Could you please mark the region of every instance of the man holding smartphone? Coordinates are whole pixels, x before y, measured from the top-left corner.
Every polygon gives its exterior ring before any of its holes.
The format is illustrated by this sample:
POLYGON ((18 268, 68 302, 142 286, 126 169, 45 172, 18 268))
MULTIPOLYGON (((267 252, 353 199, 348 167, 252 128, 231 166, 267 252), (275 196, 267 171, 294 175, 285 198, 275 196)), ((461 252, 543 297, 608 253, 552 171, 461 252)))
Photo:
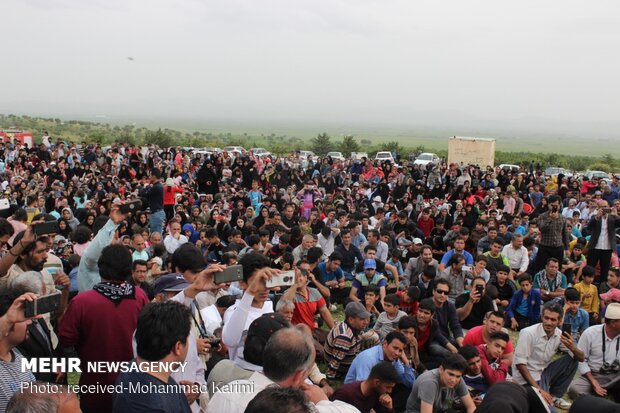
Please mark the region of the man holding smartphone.
POLYGON ((590 245, 587 260, 589 266, 596 267, 597 263, 600 263, 600 283, 606 282, 607 277, 610 265, 612 252, 616 250, 616 236, 615 234, 616 228, 620 227, 620 219, 618 216, 617 208, 609 208, 607 201, 601 201, 596 214, 592 215, 587 226, 591 237, 588 245, 590 245))
POLYGON ((564 255, 568 255, 570 237, 567 227, 567 222, 560 212, 560 197, 556 195, 552 195, 548 197, 549 211, 542 214, 537 218, 537 222, 541 235, 541 239, 536 257, 531 273, 535 274, 544 268, 549 258, 556 258, 558 262, 563 262, 564 255))

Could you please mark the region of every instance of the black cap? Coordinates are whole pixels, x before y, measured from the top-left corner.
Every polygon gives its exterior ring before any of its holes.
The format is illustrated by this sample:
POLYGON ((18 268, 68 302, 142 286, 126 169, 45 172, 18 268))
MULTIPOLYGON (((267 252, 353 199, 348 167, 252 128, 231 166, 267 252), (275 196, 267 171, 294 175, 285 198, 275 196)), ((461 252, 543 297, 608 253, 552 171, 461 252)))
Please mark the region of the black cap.
POLYGON ((244 347, 244 359, 248 362, 260 366, 263 364, 263 351, 268 340, 275 332, 283 328, 291 326, 282 314, 276 313, 270 313, 263 315, 252 322, 249 327, 244 347))

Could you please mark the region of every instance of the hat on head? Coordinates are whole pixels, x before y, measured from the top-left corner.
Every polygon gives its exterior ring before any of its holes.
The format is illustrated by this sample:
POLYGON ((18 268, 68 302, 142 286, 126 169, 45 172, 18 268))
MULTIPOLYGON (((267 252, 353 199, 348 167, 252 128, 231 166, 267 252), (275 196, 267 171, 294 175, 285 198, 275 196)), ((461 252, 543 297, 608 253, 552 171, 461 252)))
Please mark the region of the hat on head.
POLYGON ((605 319, 613 320, 617 320, 620 319, 620 303, 611 303, 606 307, 605 314, 605 319))
POLYGON ((372 259, 366 259, 364 262, 364 270, 369 269, 376 269, 376 260, 372 259))
POLYGON ((414 238, 413 240, 413 244, 420 245, 424 244, 423 243, 423 241, 419 238, 414 238))
POLYGON ((366 319, 370 318, 371 314, 366 309, 360 302, 351 302, 346 305, 345 311, 345 316, 347 317, 352 316, 361 318, 366 319))
POLYGON ((600 293, 600 298, 606 301, 613 301, 620 302, 620 289, 615 288, 611 288, 608 292, 601 294, 600 293))
POLYGON ((189 286, 189 283, 185 279, 185 278, 179 275, 172 274, 162 276, 156 279, 153 286, 154 292, 156 295, 163 292, 179 292, 183 290, 189 286))

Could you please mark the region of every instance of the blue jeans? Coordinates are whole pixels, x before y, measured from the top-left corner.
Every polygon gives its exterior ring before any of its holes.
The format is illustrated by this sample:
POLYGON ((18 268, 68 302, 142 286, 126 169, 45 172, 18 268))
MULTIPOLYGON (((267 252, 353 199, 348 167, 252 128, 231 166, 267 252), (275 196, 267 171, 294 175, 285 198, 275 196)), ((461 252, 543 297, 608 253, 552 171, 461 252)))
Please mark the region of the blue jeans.
POLYGON ((163 225, 165 221, 166 216, 164 210, 159 210, 151 214, 149 222, 149 230, 152 234, 154 232, 158 232, 163 235, 163 225))

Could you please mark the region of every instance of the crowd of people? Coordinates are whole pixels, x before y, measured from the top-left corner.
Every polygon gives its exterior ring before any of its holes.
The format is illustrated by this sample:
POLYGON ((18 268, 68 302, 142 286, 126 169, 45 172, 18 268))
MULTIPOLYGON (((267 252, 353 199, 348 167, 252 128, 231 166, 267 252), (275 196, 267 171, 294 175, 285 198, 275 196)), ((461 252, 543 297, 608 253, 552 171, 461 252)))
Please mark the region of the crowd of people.
POLYGON ((533 162, 518 171, 447 163, 416 165, 397 157, 395 162, 302 157, 296 151, 281 157, 256 157, 248 153, 227 152, 196 155, 189 149, 115 144, 105 150, 97 145, 66 143, 46 135, 35 149, 15 143, 0 143, 0 177, 4 200, 0 206, 0 412, 191 412, 429 412, 478 411, 541 412, 559 409, 581 412, 596 405, 599 411, 618 411, 620 396, 620 277, 617 236, 620 225, 620 175, 608 181, 575 176, 548 176, 533 162), (129 362, 138 367, 127 372, 82 371, 78 385, 143 385, 156 390, 148 392, 72 392, 65 372, 23 371, 21 359, 78 357, 83 366, 90 362, 129 362), (38 298, 53 295, 59 305, 41 316, 26 318, 25 307, 38 298), (141 371, 142 362, 185 363, 183 371, 141 371))

